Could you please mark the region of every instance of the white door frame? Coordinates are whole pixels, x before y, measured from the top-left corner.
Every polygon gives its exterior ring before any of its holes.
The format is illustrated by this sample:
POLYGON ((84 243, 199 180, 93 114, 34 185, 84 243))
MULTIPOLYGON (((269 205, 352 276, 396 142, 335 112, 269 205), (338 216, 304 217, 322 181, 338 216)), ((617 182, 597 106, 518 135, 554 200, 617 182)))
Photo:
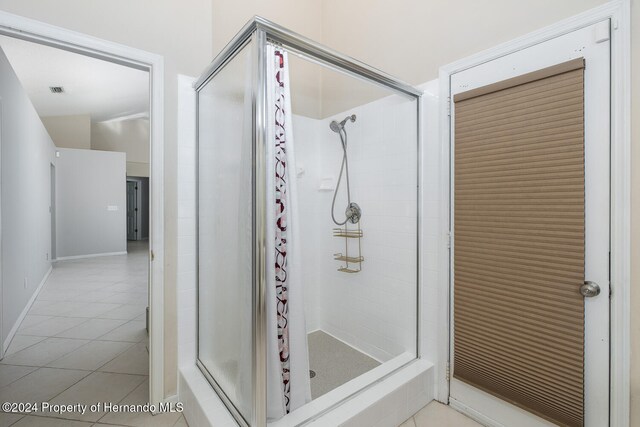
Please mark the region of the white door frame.
POLYGON ((150 302, 150 337, 149 341, 150 375, 150 402, 155 403, 165 401, 164 384, 164 169, 164 58, 159 55, 94 37, 20 16, 0 11, 0 34, 54 47, 149 72, 150 95, 150 220, 149 253, 150 257, 149 280, 150 302))
MULTIPOLYGON (((524 36, 447 65, 440 68, 440 136, 441 140, 440 161, 442 167, 440 179, 441 200, 451 200, 450 183, 451 138, 450 131, 450 76, 456 73, 610 18, 612 22, 611 47, 611 257, 610 341, 610 426, 623 427, 629 426, 630 374, 630 148, 631 143, 630 46, 630 0, 615 0, 603 5, 524 36)), ((440 293, 438 324, 445 325, 438 336, 438 358, 436 366, 436 399, 448 404, 449 394, 449 361, 450 301, 451 283, 449 259, 450 204, 443 203, 440 212, 441 241, 439 247, 439 286, 450 291, 440 293)))

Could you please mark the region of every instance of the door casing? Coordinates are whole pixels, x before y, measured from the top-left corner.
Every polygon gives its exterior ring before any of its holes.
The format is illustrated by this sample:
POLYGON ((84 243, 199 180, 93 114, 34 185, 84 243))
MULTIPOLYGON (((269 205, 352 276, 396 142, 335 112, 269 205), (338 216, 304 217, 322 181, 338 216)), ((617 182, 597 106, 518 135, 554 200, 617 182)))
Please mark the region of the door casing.
MULTIPOLYGON (((452 93, 458 93, 555 65, 569 59, 584 57, 586 61, 585 74, 585 122, 584 126, 585 136, 585 279, 599 283, 602 295, 584 299, 585 311, 585 419, 587 427, 605 425, 608 412, 608 402, 600 398, 602 389, 606 389, 609 382, 608 375, 599 367, 609 366, 609 332, 608 328, 609 310, 608 298, 609 290, 609 183, 609 120, 600 120, 604 106, 609 109, 609 35, 610 19, 596 24, 472 68, 452 76, 452 93)), ((450 398, 456 398, 454 405, 465 399, 471 399, 477 403, 471 406, 486 408, 493 407, 492 402, 499 402, 487 415, 495 419, 503 416, 515 425, 548 425, 545 421, 524 411, 512 408, 502 402, 452 378, 450 398)), ((452 303, 455 299, 455 285, 452 274, 452 303)), ((455 108, 450 123, 455 124, 455 108)), ((452 247, 452 256, 455 251, 455 243, 452 247)), ((456 207, 452 204, 452 215, 456 207)), ((452 335, 452 353, 454 352, 452 335)))
MULTIPOLYGON (((610 279, 612 291, 610 302, 610 425, 629 426, 629 383, 630 307, 629 303, 630 281, 630 83, 630 0, 615 0, 606 4, 482 52, 447 65, 440 68, 440 166, 440 186, 441 201, 450 198, 450 153, 451 147, 449 98, 451 91, 451 75, 456 73, 588 26, 606 19, 611 19, 611 163, 611 256, 610 279)), ((444 403, 449 403, 449 309, 450 292, 441 292, 438 302, 437 322, 442 326, 437 342, 438 354, 436 365, 436 399, 444 403)), ((438 282, 442 289, 449 289, 450 277, 449 265, 450 223, 450 205, 443 203, 439 211, 441 238, 439 242, 438 282)), ((458 410, 482 422, 489 422, 482 415, 462 406, 456 406, 458 410)))

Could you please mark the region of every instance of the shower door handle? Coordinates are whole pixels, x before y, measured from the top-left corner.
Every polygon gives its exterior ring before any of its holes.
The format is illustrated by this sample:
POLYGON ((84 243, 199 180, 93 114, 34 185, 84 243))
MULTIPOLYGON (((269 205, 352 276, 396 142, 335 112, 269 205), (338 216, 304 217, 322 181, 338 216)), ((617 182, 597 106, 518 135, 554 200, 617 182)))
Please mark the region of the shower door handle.
POLYGON ((594 297, 600 294, 601 289, 597 283, 590 281, 586 281, 581 285, 580 289, 580 293, 585 297, 594 297))

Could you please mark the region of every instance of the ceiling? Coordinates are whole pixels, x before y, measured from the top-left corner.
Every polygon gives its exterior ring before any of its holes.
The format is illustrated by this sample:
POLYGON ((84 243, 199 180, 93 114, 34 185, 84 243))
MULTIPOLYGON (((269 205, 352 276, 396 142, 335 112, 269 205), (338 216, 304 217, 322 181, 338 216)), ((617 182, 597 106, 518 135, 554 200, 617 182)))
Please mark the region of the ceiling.
POLYGON ((148 116, 149 106, 149 77, 147 72, 55 48, 0 35, 0 47, 5 53, 37 111, 40 116, 56 116, 89 114, 94 122, 109 120, 132 116, 148 116), (61 94, 51 93, 49 86, 62 86, 65 91, 61 94))

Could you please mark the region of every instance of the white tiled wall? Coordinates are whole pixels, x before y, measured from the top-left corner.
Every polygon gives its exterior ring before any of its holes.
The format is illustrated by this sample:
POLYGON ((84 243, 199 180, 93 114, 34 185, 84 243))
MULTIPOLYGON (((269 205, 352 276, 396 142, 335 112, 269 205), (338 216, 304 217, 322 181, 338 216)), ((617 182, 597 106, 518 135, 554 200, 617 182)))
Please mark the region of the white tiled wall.
POLYGON ((194 366, 196 358, 196 216, 196 182, 195 105, 195 93, 192 87, 193 79, 186 76, 179 76, 178 137, 178 244, 177 252, 178 256, 177 274, 178 316, 178 362, 180 367, 194 366))
MULTIPOLYGON (((391 96, 323 120, 316 120, 295 116, 294 127, 297 167, 301 173, 298 177, 304 277, 305 281, 307 325, 309 330, 321 329, 381 361, 385 361, 404 352, 416 353, 417 261, 417 155, 416 104, 405 97, 391 96), (350 274, 336 271, 341 264, 333 259, 333 253, 344 252, 345 239, 332 237, 331 206, 333 191, 320 191, 320 179, 331 177, 336 183, 342 159, 342 151, 339 136, 330 130, 329 124, 332 119, 341 120, 349 114, 357 114, 356 123, 347 123, 351 199, 361 206, 363 213, 361 224, 364 234, 362 241, 363 268, 360 273, 350 274)), ((335 210, 336 219, 342 220, 346 205, 346 183, 343 177, 335 210)))
POLYGON ((321 265, 320 261, 323 251, 319 243, 327 232, 317 225, 318 219, 322 214, 329 215, 329 206, 324 205, 317 188, 321 178, 320 159, 322 152, 322 121, 295 115, 293 127, 295 146, 298 192, 298 210, 300 225, 301 251, 303 255, 302 266, 304 273, 304 280, 303 287, 305 299, 305 316, 307 331, 311 332, 321 328, 322 308, 321 299, 321 265))

